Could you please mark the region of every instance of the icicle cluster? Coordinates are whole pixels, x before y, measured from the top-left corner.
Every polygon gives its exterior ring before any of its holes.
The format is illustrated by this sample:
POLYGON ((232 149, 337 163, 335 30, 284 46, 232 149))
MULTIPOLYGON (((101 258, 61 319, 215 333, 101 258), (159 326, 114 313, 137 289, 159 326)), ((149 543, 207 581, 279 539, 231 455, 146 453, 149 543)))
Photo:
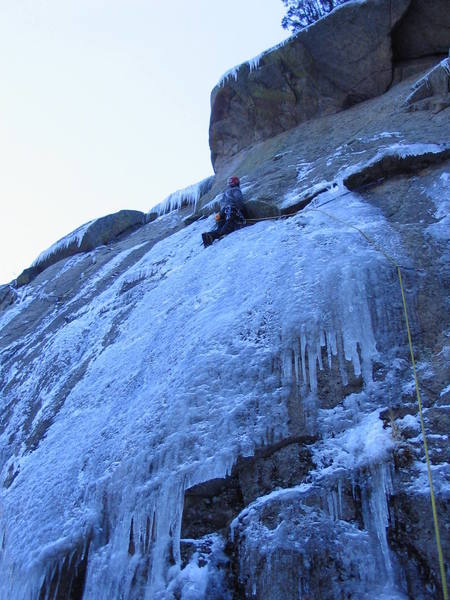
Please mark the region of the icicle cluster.
POLYGON ((157 212, 158 215, 162 215, 181 208, 185 206, 193 206, 195 207, 200 198, 210 190, 215 176, 211 176, 204 179, 199 182, 177 191, 171 194, 162 202, 154 207, 150 212, 157 212))

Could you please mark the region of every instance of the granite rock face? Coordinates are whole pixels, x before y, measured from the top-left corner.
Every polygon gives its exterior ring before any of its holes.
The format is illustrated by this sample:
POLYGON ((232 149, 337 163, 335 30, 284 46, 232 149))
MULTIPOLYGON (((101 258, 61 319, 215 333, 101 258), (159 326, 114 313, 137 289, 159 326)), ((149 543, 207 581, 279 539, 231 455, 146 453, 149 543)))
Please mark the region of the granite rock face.
POLYGON ((9 285, 0 286, 0 310, 2 310, 13 304, 17 297, 17 294, 14 289, 9 285))
POLYGON ((213 164, 236 153, 242 149, 314 117, 338 111, 360 101, 379 95, 387 89, 392 80, 391 31, 408 7, 409 0, 392 3, 388 0, 371 0, 362 6, 350 3, 344 5, 291 39, 283 46, 265 54, 261 57, 257 68, 252 71, 250 65, 245 64, 238 69, 235 78, 231 76, 213 90, 211 101, 210 142, 213 164))
POLYGON ((347 3, 335 10, 325 19, 320 20, 282 45, 235 69, 213 90, 211 99, 210 142, 214 170, 220 170, 222 163, 241 150, 313 118, 340 111, 354 104, 382 94, 392 84, 394 68, 397 61, 406 61, 425 56, 447 54, 450 41, 449 9, 445 0, 396 0, 370 0, 365 3, 347 3))

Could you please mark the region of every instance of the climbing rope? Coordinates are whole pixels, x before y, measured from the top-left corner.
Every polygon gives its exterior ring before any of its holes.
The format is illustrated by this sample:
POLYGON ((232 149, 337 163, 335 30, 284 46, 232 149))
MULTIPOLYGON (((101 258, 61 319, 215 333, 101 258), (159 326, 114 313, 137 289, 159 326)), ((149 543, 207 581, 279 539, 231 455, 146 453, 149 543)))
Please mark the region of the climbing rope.
POLYGON ((439 530, 439 526, 435 498, 431 467, 424 421, 421 398, 418 379, 415 362, 407 308, 400 266, 398 264, 393 257, 387 253, 371 238, 363 231, 359 228, 319 208, 312 208, 309 210, 314 210, 321 213, 338 222, 356 230, 378 251, 382 253, 389 262, 394 265, 397 271, 401 293, 410 353, 412 364, 418 405, 418 409, 421 427, 429 484, 435 535, 438 554, 439 564, 443 595, 444 600, 448 600, 448 595, 445 568, 439 530))
MULTIPOLYGON (((288 218, 294 216, 299 212, 311 204, 315 201, 317 196, 323 192, 319 192, 316 196, 314 196, 301 208, 293 212, 272 216, 257 218, 250 219, 246 219, 247 222, 254 223, 267 220, 276 220, 284 218, 288 218)), ((318 208, 325 205, 340 199, 348 195, 349 194, 353 193, 353 190, 347 190, 339 195, 328 200, 320 204, 318 208)), ((362 186, 358 189, 364 189, 369 187, 373 185, 373 182, 362 186)), ((329 191, 333 188, 330 187, 323 191, 329 191)))
POLYGON ((292 212, 294 213, 283 214, 274 216, 270 216, 257 218, 247 218, 244 220, 248 223, 255 223, 268 220, 277 220, 294 216, 298 213, 296 212, 292 212))
MULTIPOLYGON (((343 220, 321 209, 321 207, 352 192, 348 191, 343 194, 335 198, 329 200, 316 207, 309 207, 309 210, 313 210, 321 213, 345 226, 355 229, 367 242, 379 252, 395 267, 398 276, 403 305, 403 309, 407 332, 409 347, 413 370, 423 442, 429 484, 435 535, 438 554, 439 564, 443 595, 444 600, 448 600, 448 595, 445 568, 440 536, 438 519, 435 498, 430 459, 423 415, 422 404, 418 379, 415 362, 407 308, 400 266, 392 256, 387 253, 384 249, 362 230, 354 225, 343 220)), ((247 219, 247 222, 255 222, 270 220, 277 220, 281 218, 287 218, 296 215, 298 211, 278 216, 265 217, 254 219, 247 219)))
POLYGON ((432 477, 431 466, 429 457, 427 440, 425 430, 420 392, 413 350, 407 310, 400 267, 397 266, 397 270, 400 284, 404 311, 408 337, 409 346, 414 376, 419 412, 424 449, 426 460, 428 477, 430 488, 430 493, 432 508, 436 542, 438 553, 442 587, 444 600, 448 600, 448 595, 445 568, 439 530, 438 520, 434 492, 432 477))
MULTIPOLYGON (((407 308, 400 266, 393 257, 389 255, 386 251, 361 229, 321 209, 321 207, 331 202, 339 199, 352 192, 350 190, 337 197, 331 199, 323 203, 316 207, 309 207, 309 210, 313 210, 321 213, 345 226, 355 229, 362 237, 388 260, 396 269, 398 276, 401 293, 410 353, 413 369, 420 421, 428 476, 436 542, 437 547, 441 579, 443 595, 444 600, 448 600, 448 595, 443 555, 440 537, 433 482, 432 477, 431 464, 429 456, 419 385, 415 362, 407 308)), ((252 223, 269 220, 275 220, 295 216, 300 211, 296 211, 282 215, 248 219, 245 221, 252 223)))

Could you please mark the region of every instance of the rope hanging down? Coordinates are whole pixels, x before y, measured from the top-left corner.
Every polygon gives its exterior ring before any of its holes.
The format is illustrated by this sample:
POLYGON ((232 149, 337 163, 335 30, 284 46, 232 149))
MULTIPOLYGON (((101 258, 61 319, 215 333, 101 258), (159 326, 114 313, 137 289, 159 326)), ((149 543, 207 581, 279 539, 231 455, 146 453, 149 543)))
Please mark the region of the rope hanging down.
POLYGON ((414 356, 407 308, 400 267, 393 257, 388 254, 373 240, 363 231, 359 228, 319 208, 310 208, 321 213, 338 222, 356 230, 378 251, 382 253, 388 261, 394 265, 397 271, 401 293, 409 347, 413 370, 421 429, 429 483, 435 535, 437 548, 443 595, 444 600, 448 600, 448 595, 445 568, 440 536, 433 483, 432 478, 431 464, 429 456, 427 439, 425 429, 420 391, 414 356))
MULTIPOLYGON (((448 594, 444 561, 440 537, 434 490, 432 478, 431 463, 429 458, 428 447, 425 429, 420 392, 415 362, 407 308, 402 279, 400 265, 361 229, 317 207, 310 207, 309 210, 313 210, 319 212, 336 221, 346 226, 354 229, 364 237, 366 241, 385 257, 396 269, 398 276, 401 293, 409 346, 412 364, 418 405, 418 409, 421 427, 429 484, 435 535, 437 548, 443 595, 444 600, 448 600, 448 594)), ((247 219, 247 222, 254 223, 267 220, 277 220, 282 218, 286 218, 297 215, 298 211, 287 214, 276 216, 247 219)), ((322 204, 322 206, 337 199, 333 198, 322 204)), ((349 191, 339 196, 339 198, 351 192, 349 191)))

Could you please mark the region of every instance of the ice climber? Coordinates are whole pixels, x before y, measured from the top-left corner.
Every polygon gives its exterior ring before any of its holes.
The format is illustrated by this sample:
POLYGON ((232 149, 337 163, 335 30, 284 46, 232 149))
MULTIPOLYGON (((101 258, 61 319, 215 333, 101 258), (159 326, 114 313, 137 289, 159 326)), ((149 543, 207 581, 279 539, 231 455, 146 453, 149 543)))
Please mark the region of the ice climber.
POLYGON ((215 229, 209 232, 202 233, 203 244, 206 247, 210 245, 216 240, 242 227, 246 224, 245 217, 245 211, 242 193, 240 187, 240 180, 236 175, 229 178, 227 187, 221 198, 220 205, 220 212, 216 214, 217 225, 215 229))

